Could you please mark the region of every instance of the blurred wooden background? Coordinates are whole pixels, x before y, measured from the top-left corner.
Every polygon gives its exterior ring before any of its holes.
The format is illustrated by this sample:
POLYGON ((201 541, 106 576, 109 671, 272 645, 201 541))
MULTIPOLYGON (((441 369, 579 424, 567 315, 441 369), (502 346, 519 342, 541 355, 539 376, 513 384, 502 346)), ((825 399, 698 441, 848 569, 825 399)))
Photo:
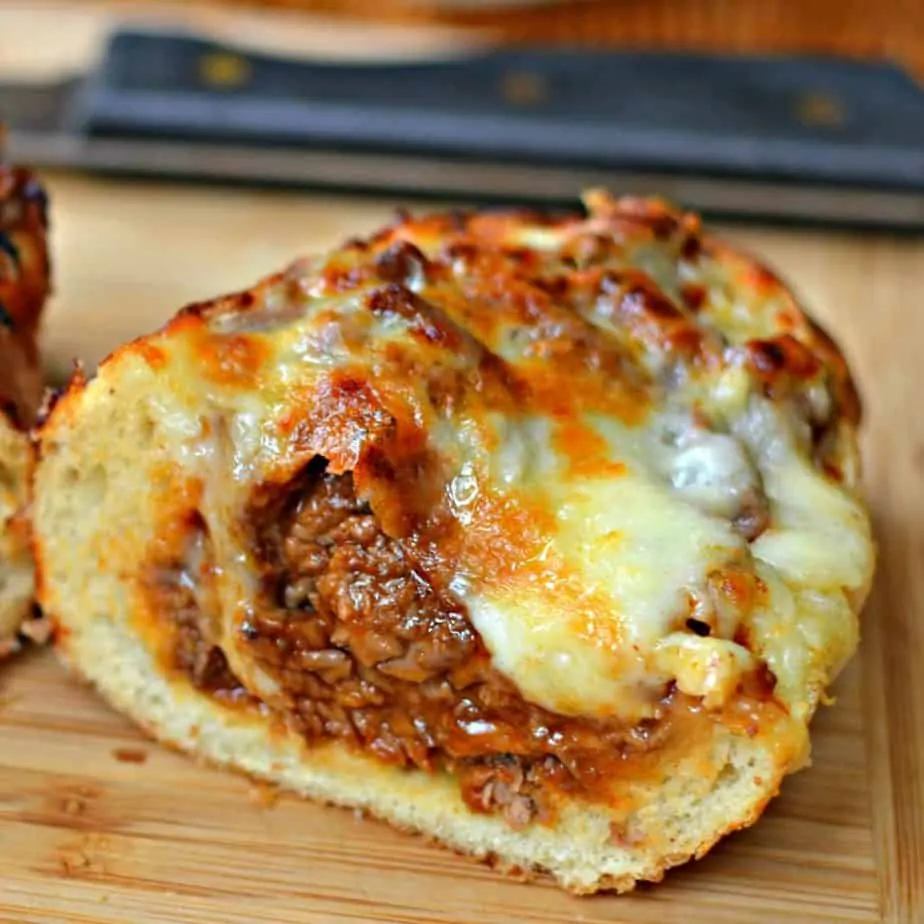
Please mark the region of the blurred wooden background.
POLYGON ((554 2, 467 0, 224 0, 233 3, 307 9, 352 16, 475 27, 499 32, 506 41, 520 42, 532 41, 744 52, 838 54, 867 58, 887 58, 901 62, 924 81, 924 0, 561 0, 554 2))

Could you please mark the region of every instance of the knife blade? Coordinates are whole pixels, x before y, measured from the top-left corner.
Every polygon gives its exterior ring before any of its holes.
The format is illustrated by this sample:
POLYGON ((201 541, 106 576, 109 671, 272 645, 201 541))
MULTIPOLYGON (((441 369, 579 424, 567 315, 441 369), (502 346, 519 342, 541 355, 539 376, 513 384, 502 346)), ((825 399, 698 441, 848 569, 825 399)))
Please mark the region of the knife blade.
POLYGON ((924 229, 924 91, 896 66, 833 59, 730 57, 536 48, 492 50, 450 60, 365 65, 291 60, 249 52, 190 35, 124 30, 112 34, 99 63, 88 74, 45 86, 0 83, 0 120, 8 122, 10 154, 35 164, 134 174, 494 200, 571 204, 580 188, 604 185, 621 192, 657 193, 711 215, 924 229))

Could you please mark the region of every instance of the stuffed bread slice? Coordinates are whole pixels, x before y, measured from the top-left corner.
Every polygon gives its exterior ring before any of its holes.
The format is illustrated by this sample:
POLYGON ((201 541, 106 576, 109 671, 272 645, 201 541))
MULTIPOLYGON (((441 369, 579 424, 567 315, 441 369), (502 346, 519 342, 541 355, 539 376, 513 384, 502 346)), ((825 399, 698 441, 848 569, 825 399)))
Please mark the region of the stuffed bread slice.
POLYGON ((754 822, 786 774, 807 762, 807 724, 827 685, 857 644, 857 612, 869 587, 873 558, 867 515, 856 495, 858 401, 842 357, 771 272, 701 232, 696 219, 658 204, 591 194, 588 215, 554 218, 526 212, 454 214, 408 219, 229 297, 186 309, 161 331, 124 346, 104 361, 92 382, 76 377, 41 429, 34 521, 41 604, 57 624, 62 657, 151 733, 174 745, 318 799, 358 808, 508 869, 547 871, 570 890, 625 889, 705 851, 723 834, 754 822))
POLYGON ((49 265, 46 241, 46 197, 37 180, 27 171, 0 165, 0 659, 17 649, 26 635, 39 642, 47 635, 44 623, 34 617, 34 580, 27 510, 27 494, 33 459, 32 447, 27 430, 32 425, 42 397, 43 387, 36 343, 40 315, 49 290, 49 265))

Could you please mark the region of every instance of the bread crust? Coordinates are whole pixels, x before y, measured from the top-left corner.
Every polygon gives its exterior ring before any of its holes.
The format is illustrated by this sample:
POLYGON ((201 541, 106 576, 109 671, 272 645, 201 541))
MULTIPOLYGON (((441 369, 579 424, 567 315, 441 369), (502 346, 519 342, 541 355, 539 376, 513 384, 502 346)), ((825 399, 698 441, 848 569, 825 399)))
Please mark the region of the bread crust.
POLYGON ((26 637, 41 643, 47 636, 46 626, 34 613, 32 563, 30 554, 27 489, 34 460, 28 429, 35 420, 43 389, 37 344, 39 321, 50 286, 50 269, 47 246, 47 202, 43 188, 29 171, 0 164, 0 469, 3 473, 0 495, 0 658, 15 651, 26 637))
POLYGON ((644 851, 614 842, 612 827, 623 819, 576 805, 568 806, 555 828, 513 833, 500 818, 471 814, 446 780, 420 770, 399 772, 336 742, 315 749, 279 724, 269 724, 265 715, 244 713, 198 693, 187 684, 168 682, 133 638, 118 634, 115 626, 98 623, 78 627, 57 621, 56 650, 69 669, 95 686, 113 707, 133 719, 148 736, 212 765, 227 768, 321 803, 350 808, 490 866, 504 875, 521 880, 551 879, 576 896, 606 890, 621 893, 633 890, 639 881, 659 883, 670 868, 702 857, 724 836, 754 823, 778 791, 784 775, 792 765, 792 756, 783 761, 762 743, 736 737, 718 772, 730 781, 702 796, 677 792, 658 815, 657 825, 670 834, 655 848, 644 851), (687 815, 693 805, 699 810, 694 821, 687 815))
MULTIPOLYGON (((165 743, 318 800, 350 806, 520 875, 547 874, 574 893, 628 889, 706 851, 724 834, 755 822, 785 776, 807 762, 808 724, 825 688, 856 645, 856 612, 868 590, 872 561, 865 514, 855 496, 858 399, 845 362, 830 339, 811 324, 779 280, 759 264, 701 233, 695 220, 655 203, 590 196, 591 217, 550 218, 526 212, 404 219, 365 242, 351 243, 319 265, 302 263, 244 293, 186 309, 161 332, 119 348, 89 383, 77 376, 41 428, 35 488, 35 547, 39 600, 56 624, 60 655, 112 703, 165 743), (676 670, 668 684, 696 702, 693 734, 673 735, 634 758, 596 794, 580 787, 554 791, 554 811, 521 826, 463 799, 452 761, 430 767, 411 760, 390 764, 332 733, 312 738, 296 720, 285 677, 258 666, 251 652, 268 573, 254 556, 247 518, 258 488, 282 486, 319 455, 337 477, 349 473, 383 533, 410 557, 421 555, 421 524, 446 493, 440 462, 402 422, 408 388, 386 359, 397 355, 415 387, 422 379, 454 430, 431 421, 423 434, 459 432, 455 411, 488 397, 495 414, 510 401, 558 409, 563 388, 633 427, 638 403, 658 402, 680 381, 699 381, 729 370, 746 384, 740 438, 764 457, 763 505, 742 489, 725 513, 747 550, 770 549, 753 578, 742 579, 742 564, 717 573, 741 619, 732 626, 690 617, 683 645, 712 654, 704 675, 698 659, 663 662, 655 645, 648 671, 676 670), (199 561, 194 574, 197 632, 206 635, 242 688, 240 698, 217 695, 171 661, 175 612, 151 602, 146 574, 173 570, 172 559, 151 559, 189 527, 191 513, 206 526, 216 559, 199 561), (837 517, 850 567, 832 571, 829 558, 794 562, 783 539, 800 537, 804 518, 788 526, 785 486, 803 477, 824 538, 837 517), (351 362, 340 362, 323 384, 301 382, 298 371, 333 354, 369 324, 378 325, 351 362), (543 365, 525 387, 515 383, 511 346, 497 331, 524 329, 543 365), (620 351, 578 312, 595 310, 588 285, 629 345, 620 351), (464 302, 454 301, 460 264, 476 275, 464 302), (240 584, 208 583, 216 573, 230 583, 235 561, 246 561, 240 584), (392 342, 373 376, 360 364, 392 342), (652 253, 680 261, 679 278, 672 278, 652 253), (779 424, 788 433, 794 415, 792 444, 765 434, 779 424), (316 304, 324 314, 316 326, 297 326, 316 304), (250 462, 247 453, 274 446, 270 462, 250 462), (775 465, 791 455, 799 462, 781 479, 775 465), (745 691, 759 678, 769 678, 758 701, 745 691), (801 564, 824 569, 798 586, 801 564), (692 636, 720 636, 711 648, 692 636), (401 400, 380 397, 393 383, 401 400), (233 469, 234 480, 207 481, 233 469), (256 442, 243 430, 253 418, 256 442)), ((521 517, 510 539, 488 509, 494 577, 531 541, 521 517)), ((583 443, 573 466, 579 484, 610 472, 583 443)), ((519 692, 546 707, 558 690, 540 686, 519 692)), ((593 714, 587 690, 573 688, 578 718, 593 714)), ((435 532, 424 578, 439 585, 435 532)), ((462 543, 445 558, 473 562, 462 543)), ((640 723, 631 703, 619 721, 640 723)), ((516 684, 518 665, 498 661, 516 684)))

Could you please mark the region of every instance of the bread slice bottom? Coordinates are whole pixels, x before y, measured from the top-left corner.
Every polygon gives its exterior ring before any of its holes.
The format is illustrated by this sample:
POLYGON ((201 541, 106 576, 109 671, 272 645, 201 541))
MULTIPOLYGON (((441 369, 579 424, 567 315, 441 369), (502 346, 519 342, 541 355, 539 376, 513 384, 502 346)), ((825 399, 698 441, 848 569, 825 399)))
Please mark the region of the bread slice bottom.
POLYGON ((464 803, 452 776, 390 767, 335 742, 311 747, 263 714, 223 704, 183 681, 166 678, 137 637, 122 623, 91 616, 64 634, 58 648, 64 659, 102 692, 111 704, 137 721, 149 734, 180 749, 315 800, 356 808, 405 830, 417 832, 515 875, 549 873, 571 892, 588 893, 601 889, 630 890, 637 880, 659 881, 667 868, 703 854, 724 834, 753 823, 778 789, 783 771, 771 752, 753 739, 728 733, 713 741, 712 772, 698 777, 693 767, 677 766, 670 780, 663 780, 633 823, 638 834, 621 844, 618 833, 626 819, 604 807, 572 801, 565 806, 553 828, 537 824, 517 832, 499 817, 473 813, 464 803))

